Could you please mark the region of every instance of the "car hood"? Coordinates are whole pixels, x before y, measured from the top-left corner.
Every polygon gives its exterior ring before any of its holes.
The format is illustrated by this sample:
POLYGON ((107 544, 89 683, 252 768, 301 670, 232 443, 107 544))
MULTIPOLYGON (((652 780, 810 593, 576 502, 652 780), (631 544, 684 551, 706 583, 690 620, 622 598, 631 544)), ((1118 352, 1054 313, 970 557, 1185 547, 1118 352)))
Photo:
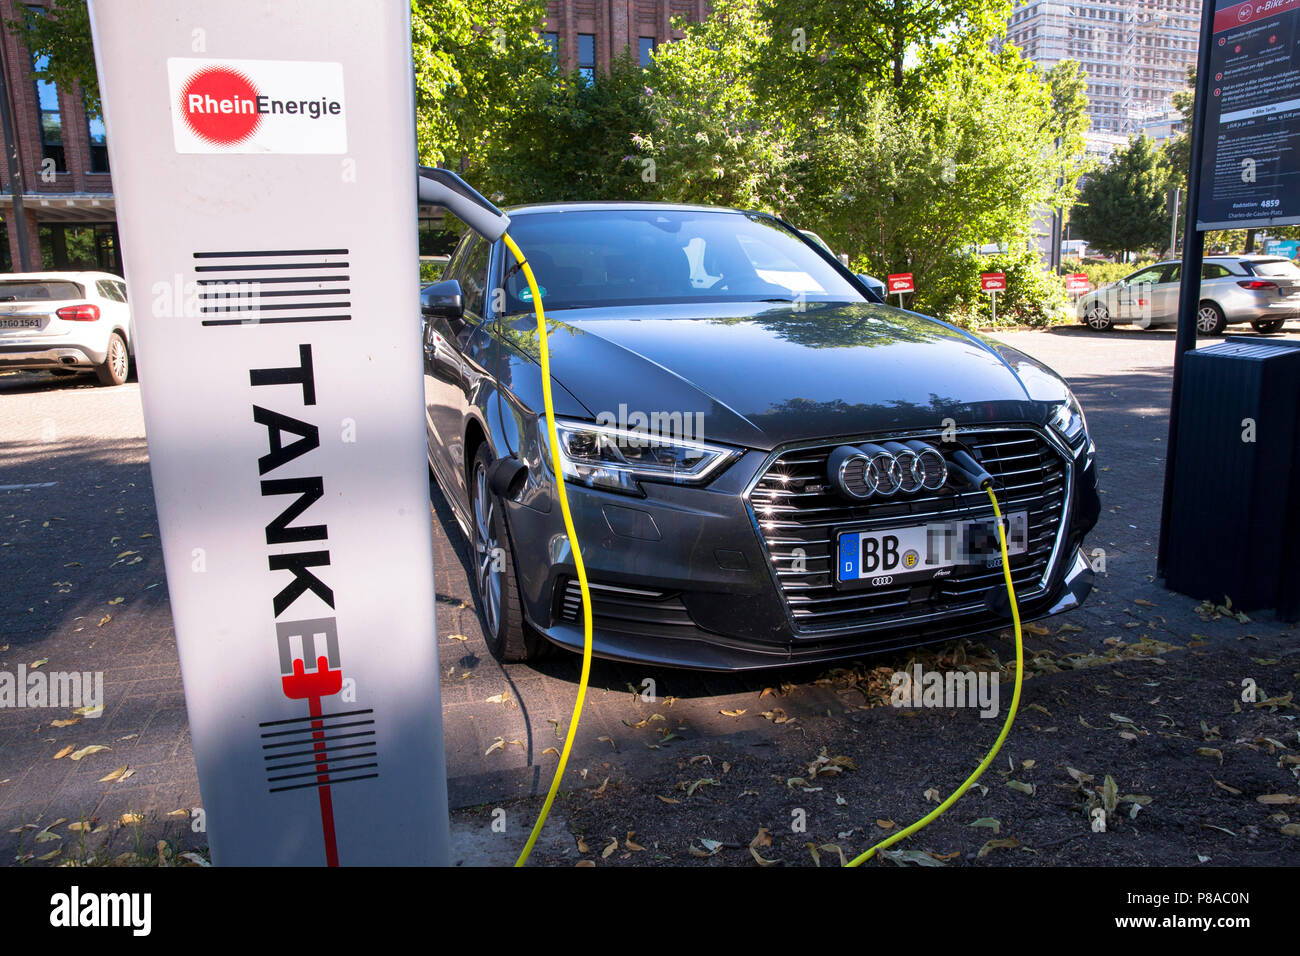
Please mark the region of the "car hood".
MULTIPOLYGON (((1043 423, 1068 391, 1058 375, 1014 349, 918 314, 872 303, 789 304, 747 303, 703 306, 642 306, 548 312, 548 345, 552 375, 597 418, 644 427, 658 415, 663 427, 675 427, 676 414, 704 431, 691 436, 766 450, 795 440, 944 427, 944 418, 961 425, 1015 422, 1043 423)), ((536 354, 535 320, 529 315, 506 319, 506 335, 515 346, 536 354)))

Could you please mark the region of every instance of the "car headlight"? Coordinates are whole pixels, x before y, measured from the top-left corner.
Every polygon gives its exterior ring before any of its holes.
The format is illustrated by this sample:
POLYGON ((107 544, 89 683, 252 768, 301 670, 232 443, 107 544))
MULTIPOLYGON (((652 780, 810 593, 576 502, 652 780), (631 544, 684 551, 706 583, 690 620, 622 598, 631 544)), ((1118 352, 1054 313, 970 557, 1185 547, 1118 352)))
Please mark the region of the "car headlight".
POLYGON ((1051 426, 1065 441, 1073 449, 1077 449, 1088 436, 1086 419, 1081 407, 1073 393, 1067 391, 1067 398, 1056 407, 1049 422, 1051 426))
POLYGON ((663 437, 646 432, 589 423, 556 420, 556 431, 559 442, 559 457, 565 478, 588 486, 617 491, 639 493, 639 480, 694 485, 703 484, 726 465, 741 455, 740 450, 703 442, 663 437))

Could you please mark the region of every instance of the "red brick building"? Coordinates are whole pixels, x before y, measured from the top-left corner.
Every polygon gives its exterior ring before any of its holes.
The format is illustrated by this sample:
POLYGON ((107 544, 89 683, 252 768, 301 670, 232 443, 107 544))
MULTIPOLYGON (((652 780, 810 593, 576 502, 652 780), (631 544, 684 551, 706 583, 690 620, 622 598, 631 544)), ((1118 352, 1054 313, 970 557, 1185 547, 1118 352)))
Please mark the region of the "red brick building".
MULTIPOLYGON (((79 91, 32 79, 33 55, 6 29, 0 29, 0 77, 10 118, 7 135, 0 140, 0 230, 0 272, 22 270, 14 187, 7 160, 12 149, 20 175, 28 270, 96 269, 122 272, 104 125, 100 117, 88 114, 79 91)), ((551 0, 542 29, 565 69, 607 70, 612 59, 628 48, 644 64, 655 46, 676 38, 670 19, 679 16, 698 21, 707 16, 709 0, 551 0)), ((0 21, 16 20, 24 9, 48 4, 0 0, 0 21)))
POLYGON ((703 21, 709 10, 708 0, 551 0, 544 28, 546 36, 556 49, 562 65, 567 69, 608 70, 611 59, 627 48, 645 64, 652 47, 678 37, 671 29, 671 18, 680 16, 693 21, 703 21))
MULTIPOLYGON (((93 268, 120 273, 121 267, 104 125, 100 117, 87 114, 79 89, 66 89, 32 79, 33 60, 29 51, 6 29, 0 31, 0 76, 11 122, 0 144, 6 151, 0 158, 0 216, 3 220, 4 241, 0 243, 0 264, 5 272, 21 270, 14 186, 7 161, 10 148, 15 153, 20 180, 29 270, 93 268)), ((24 9, 45 5, 0 0, 0 21, 19 19, 24 9)))

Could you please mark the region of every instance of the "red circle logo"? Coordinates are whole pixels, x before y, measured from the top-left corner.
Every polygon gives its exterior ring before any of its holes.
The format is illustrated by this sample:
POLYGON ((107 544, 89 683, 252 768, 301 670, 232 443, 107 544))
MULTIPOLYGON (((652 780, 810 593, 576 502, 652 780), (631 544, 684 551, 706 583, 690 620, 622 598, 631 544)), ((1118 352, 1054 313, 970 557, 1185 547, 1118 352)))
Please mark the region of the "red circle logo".
POLYGON ((256 103, 259 94, 250 79, 242 73, 225 67, 209 67, 199 71, 187 82, 181 92, 179 107, 188 127, 199 137, 216 145, 233 146, 247 139, 260 125, 261 118, 256 103))

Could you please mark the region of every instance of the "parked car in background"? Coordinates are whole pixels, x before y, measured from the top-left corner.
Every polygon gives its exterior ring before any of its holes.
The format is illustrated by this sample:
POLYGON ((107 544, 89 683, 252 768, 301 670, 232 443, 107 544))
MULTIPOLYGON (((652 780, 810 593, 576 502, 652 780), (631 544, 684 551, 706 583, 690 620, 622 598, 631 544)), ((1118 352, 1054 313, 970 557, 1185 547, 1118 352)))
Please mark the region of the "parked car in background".
POLYGON ((132 351, 131 322, 124 281, 116 275, 97 272, 43 272, 0 275, 0 370, 47 370, 57 372, 94 371, 101 385, 119 385, 128 380, 132 351))
MULTIPOLYGON (((1287 319, 1300 319, 1300 266, 1280 256, 1251 255, 1209 256, 1204 261, 1196 328, 1201 335, 1219 335, 1231 324, 1248 323, 1259 333, 1279 332, 1287 319)), ((1143 328, 1177 325, 1182 265, 1177 259, 1146 266, 1116 282, 1104 285, 1081 297, 1078 304, 1078 320, 1096 330, 1105 331, 1117 324, 1133 324, 1143 328)))

